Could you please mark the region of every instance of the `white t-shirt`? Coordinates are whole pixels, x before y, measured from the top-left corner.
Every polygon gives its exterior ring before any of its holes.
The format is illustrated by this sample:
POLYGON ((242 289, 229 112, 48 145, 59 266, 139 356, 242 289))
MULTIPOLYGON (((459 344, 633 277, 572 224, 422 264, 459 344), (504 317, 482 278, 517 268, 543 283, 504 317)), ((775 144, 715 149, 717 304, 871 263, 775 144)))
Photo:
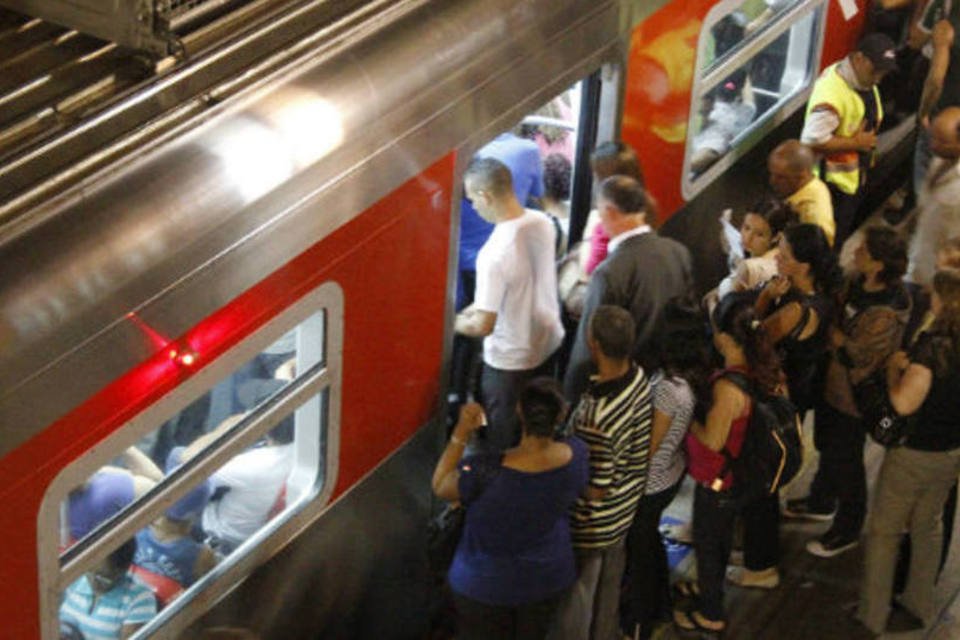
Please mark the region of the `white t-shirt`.
POLYGON ((563 336, 557 292, 555 256, 555 228, 544 213, 528 209, 519 218, 498 223, 477 256, 477 278, 474 309, 497 313, 497 319, 492 333, 484 339, 484 362, 499 370, 526 370, 538 367, 560 346, 563 336))
POLYGON ((292 467, 294 450, 293 444, 269 446, 252 449, 234 457, 211 477, 214 488, 225 487, 229 490, 218 500, 209 502, 203 513, 202 525, 205 532, 233 544, 240 544, 266 523, 269 513, 276 503, 292 467))

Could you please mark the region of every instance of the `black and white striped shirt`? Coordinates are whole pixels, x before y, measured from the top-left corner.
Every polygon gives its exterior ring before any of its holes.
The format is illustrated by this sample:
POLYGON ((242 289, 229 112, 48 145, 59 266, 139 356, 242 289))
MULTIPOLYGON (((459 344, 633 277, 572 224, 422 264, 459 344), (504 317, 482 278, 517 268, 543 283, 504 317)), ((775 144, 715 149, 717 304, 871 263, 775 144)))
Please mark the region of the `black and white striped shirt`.
POLYGON ((592 381, 573 413, 570 424, 574 433, 589 445, 590 476, 589 486, 607 491, 600 500, 578 499, 572 510, 571 530, 575 547, 585 549, 603 548, 618 542, 630 527, 639 499, 644 493, 647 471, 652 413, 650 387, 642 369, 634 367, 620 379, 599 383, 592 381))

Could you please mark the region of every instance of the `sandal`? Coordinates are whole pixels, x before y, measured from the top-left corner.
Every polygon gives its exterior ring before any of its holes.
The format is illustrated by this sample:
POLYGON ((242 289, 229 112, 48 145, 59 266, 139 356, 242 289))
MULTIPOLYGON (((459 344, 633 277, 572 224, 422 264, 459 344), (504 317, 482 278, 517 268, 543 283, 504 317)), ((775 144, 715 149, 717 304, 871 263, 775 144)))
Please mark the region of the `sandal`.
POLYGON ((725 626, 719 629, 715 629, 708 627, 702 625, 698 620, 696 611, 674 610, 673 617, 673 622, 675 627, 681 636, 703 640, 722 640, 725 630, 725 626))
POLYGON ((700 593, 697 581, 693 580, 682 580, 673 584, 672 588, 675 596, 675 600, 684 600, 699 597, 700 593))

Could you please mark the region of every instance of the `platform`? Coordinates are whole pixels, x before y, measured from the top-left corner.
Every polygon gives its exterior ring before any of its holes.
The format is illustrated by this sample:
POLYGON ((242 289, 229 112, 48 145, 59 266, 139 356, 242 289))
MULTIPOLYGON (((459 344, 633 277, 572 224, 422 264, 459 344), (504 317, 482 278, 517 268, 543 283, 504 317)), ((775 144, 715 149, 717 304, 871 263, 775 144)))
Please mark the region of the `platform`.
MULTIPOLYGON (((863 560, 863 545, 832 559, 820 559, 805 551, 806 542, 826 530, 830 523, 813 523, 783 520, 781 527, 781 585, 773 590, 742 589, 728 584, 725 603, 728 619, 728 631, 724 636, 729 640, 856 640, 869 637, 850 618, 852 608, 858 599, 863 560)), ((890 640, 960 640, 960 536, 954 536, 950 553, 937 588, 939 616, 932 628, 909 633, 887 634, 881 637, 890 640)), ((800 476, 784 491, 784 499, 805 495, 816 468, 817 456, 809 441, 812 432, 808 427, 805 432, 810 452, 800 476)), ((692 506, 693 485, 688 477, 682 490, 665 515, 680 520, 689 520, 692 506)), ((865 455, 869 486, 872 491, 884 451, 882 447, 868 441, 865 455)), ((675 569, 675 579, 695 576, 695 553, 690 553, 675 569)), ((656 640, 672 640, 682 637, 669 624, 655 635, 656 640)))

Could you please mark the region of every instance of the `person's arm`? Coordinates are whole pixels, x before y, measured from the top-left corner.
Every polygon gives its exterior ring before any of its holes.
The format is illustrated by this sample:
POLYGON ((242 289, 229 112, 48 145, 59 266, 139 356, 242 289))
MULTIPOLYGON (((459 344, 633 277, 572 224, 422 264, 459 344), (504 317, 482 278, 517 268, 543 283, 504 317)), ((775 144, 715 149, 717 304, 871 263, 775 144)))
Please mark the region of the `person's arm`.
POLYGON ((602 500, 609 492, 613 481, 614 465, 614 455, 611 441, 609 435, 597 428, 585 425, 574 432, 589 445, 589 474, 588 483, 583 492, 584 497, 591 501, 602 500))
POLYGON ((953 26, 946 20, 941 20, 935 25, 932 33, 933 53, 929 70, 923 88, 917 114, 917 120, 927 127, 930 114, 940 98, 944 84, 946 74, 950 64, 950 51, 955 36, 953 26))
POLYGON ((760 292, 755 303, 755 312, 759 318, 766 318, 771 305, 778 299, 787 293, 790 288, 790 281, 785 277, 777 275, 768 281, 760 292))
POLYGON ((717 452, 721 451, 726 444, 733 422, 743 414, 747 397, 734 383, 720 378, 713 386, 713 396, 712 403, 707 415, 705 425, 695 422, 690 426, 690 430, 697 439, 710 449, 717 452))
POLYGON ((480 258, 477 265, 477 279, 474 303, 463 310, 456 316, 454 329, 457 333, 471 337, 484 337, 493 333, 497 318, 498 312, 506 295, 508 286, 507 279, 500 266, 489 258, 480 258))
POLYGON ((210 547, 204 544, 201 548, 194 565, 194 578, 198 579, 203 576, 215 567, 217 563, 217 557, 210 547))
POLYGON ((122 454, 122 458, 125 464, 127 469, 135 475, 138 475, 158 483, 164 476, 163 471, 145 454, 135 446, 131 446, 122 454))
POLYGON ((890 402, 899 415, 910 415, 916 412, 922 405, 932 385, 932 371, 923 365, 911 362, 904 352, 900 351, 891 356, 887 362, 887 378, 890 402))
POLYGON ((652 458, 655 453, 659 448, 671 425, 673 420, 673 416, 664 412, 655 407, 651 425, 651 433, 649 449, 649 457, 652 458))
POLYGON ((123 624, 121 631, 121 640, 126 640, 134 635, 140 629, 145 625, 143 624, 123 624))
POLYGON ((454 329, 456 333, 471 337, 485 337, 493 333, 498 313, 475 309, 472 305, 463 310, 456 316, 454 329))
POLYGON ((224 435, 231 428, 244 418, 246 414, 234 414, 225 419, 213 430, 205 434, 200 436, 187 446, 181 455, 181 462, 184 463, 191 459, 212 443, 224 435))
POLYGON ((436 466, 432 480, 432 488, 437 497, 450 502, 455 502, 460 499, 459 488, 459 480, 460 474, 457 466, 462 456, 468 440, 472 434, 484 424, 484 415, 482 406, 477 403, 467 403, 462 406, 457 424, 436 466))
POLYGON ((810 142, 808 145, 814 152, 826 155, 834 153, 851 151, 862 152, 868 152, 873 150, 877 146, 878 135, 876 131, 866 129, 865 122, 851 137, 845 137, 834 135, 827 139, 819 142, 810 142))

